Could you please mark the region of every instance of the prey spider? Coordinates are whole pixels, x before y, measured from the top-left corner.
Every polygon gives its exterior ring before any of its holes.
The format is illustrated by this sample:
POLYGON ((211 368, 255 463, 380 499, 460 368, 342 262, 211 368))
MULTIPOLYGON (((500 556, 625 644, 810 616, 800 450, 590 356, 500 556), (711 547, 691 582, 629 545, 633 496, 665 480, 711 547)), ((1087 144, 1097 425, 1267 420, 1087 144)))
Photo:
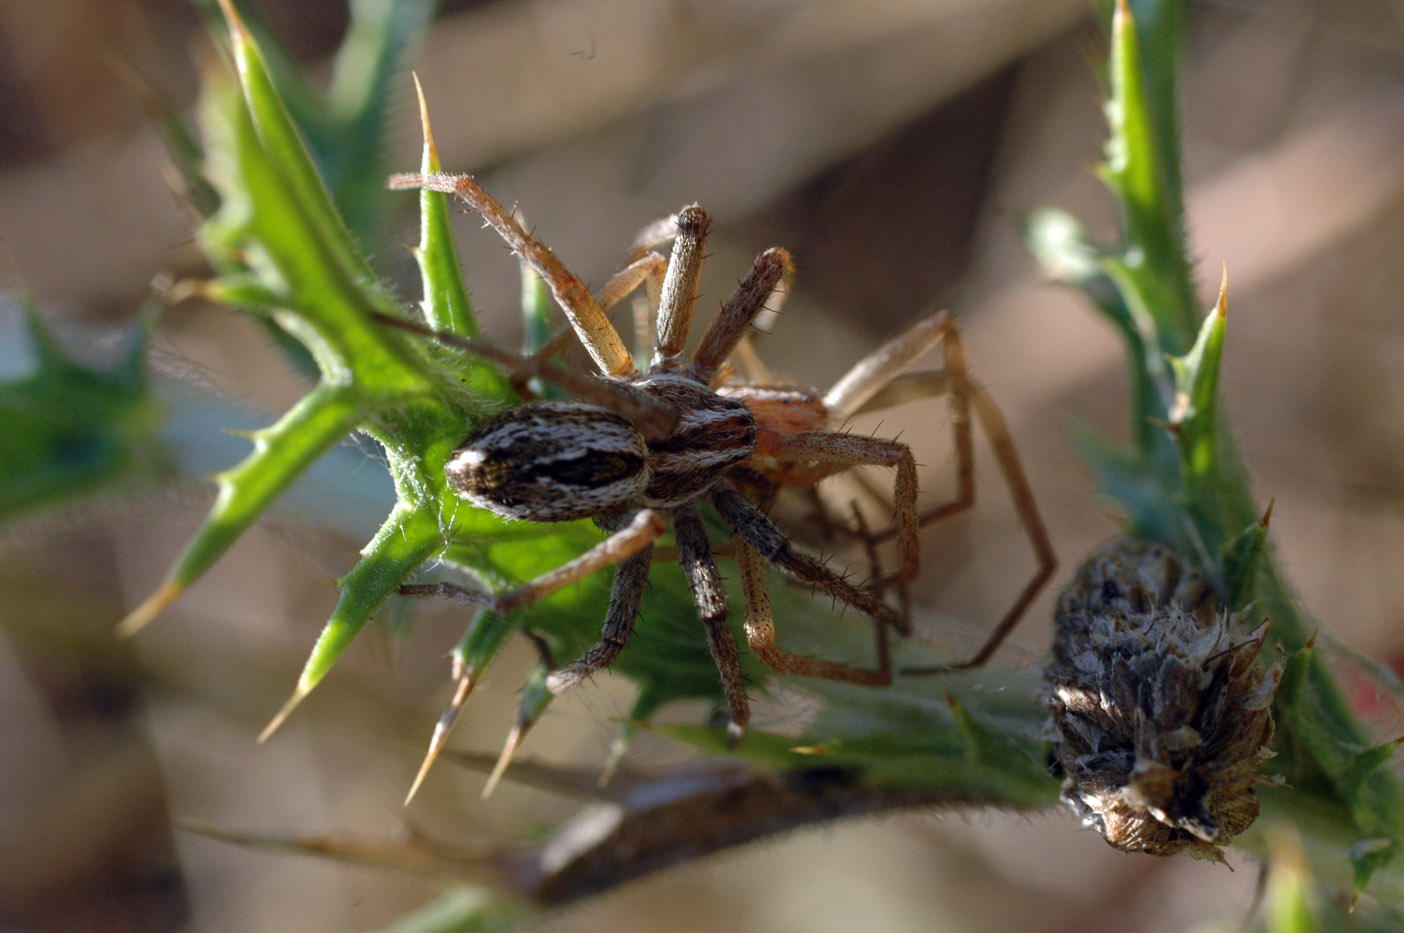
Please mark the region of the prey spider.
MULTIPOLYGON (((787 253, 777 247, 761 253, 689 358, 684 356, 710 220, 696 204, 680 211, 670 228, 659 228, 597 296, 468 175, 410 173, 391 176, 391 189, 423 188, 455 195, 483 217, 544 281, 600 372, 589 378, 391 317, 382 321, 482 354, 522 376, 537 376, 569 390, 578 400, 526 402, 490 418, 456 449, 446 467, 450 482, 464 499, 507 518, 543 522, 591 518, 609 536, 578 558, 510 590, 494 594, 450 583, 403 586, 402 595, 444 596, 506 614, 606 566, 618 565, 599 641, 575 661, 552 672, 546 685, 558 694, 610 664, 625 647, 634 628, 656 542, 670 516, 680 562, 720 675, 733 738, 744 734, 750 710, 717 564, 698 504, 707 501, 733 533, 742 572, 748 645, 777 672, 885 686, 893 679, 887 628, 909 632, 909 617, 852 584, 800 549, 739 488, 742 473, 771 470, 777 481, 790 481, 777 464, 807 464, 816 477, 862 464, 895 468, 895 535, 902 564, 895 581, 904 588, 919 570, 916 530, 925 517, 918 513, 915 461, 907 444, 830 430, 826 408, 814 423, 792 424, 771 414, 778 389, 720 385, 730 368, 725 364, 792 266, 787 253), (777 648, 764 574, 766 561, 875 619, 876 667, 869 668, 797 655, 777 648), (659 298, 650 366, 642 374, 603 310, 643 284, 659 298), (649 247, 672 238, 672 257, 666 261, 649 247)), ((940 314, 920 324, 903 339, 900 365, 869 357, 842 383, 855 408, 890 382, 910 359, 945 338, 949 370, 963 372, 948 356, 959 343, 949 319, 940 314)), ((790 401, 814 409, 814 393, 793 389, 790 401)))

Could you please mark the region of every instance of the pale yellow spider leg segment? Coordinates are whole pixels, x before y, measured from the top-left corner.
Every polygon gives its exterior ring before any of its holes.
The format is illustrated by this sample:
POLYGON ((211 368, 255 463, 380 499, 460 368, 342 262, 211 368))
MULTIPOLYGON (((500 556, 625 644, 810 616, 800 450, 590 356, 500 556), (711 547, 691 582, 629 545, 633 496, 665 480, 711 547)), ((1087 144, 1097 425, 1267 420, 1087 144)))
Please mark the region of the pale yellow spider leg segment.
MULTIPOLYGON (((603 312, 607 311, 626 297, 642 283, 651 299, 656 302, 667 263, 665 258, 657 253, 649 252, 635 259, 612 276, 593 296, 603 312)), ((545 361, 554 359, 564 352, 577 338, 574 328, 568 324, 559 329, 531 355, 534 359, 545 361)), ((513 373, 509 379, 514 389, 523 397, 531 398, 532 394, 527 385, 530 375, 522 373, 513 373)), ((651 325, 648 342, 651 343, 651 325)))
POLYGON ((788 252, 780 248, 771 248, 761 253, 754 262, 751 270, 741 281, 701 340, 690 368, 691 373, 700 383, 711 384, 718 368, 729 357, 786 276, 792 273, 793 264, 788 252))
POLYGON ((941 312, 922 319, 902 334, 875 350, 852 367, 825 395, 824 402, 833 417, 841 423, 854 415, 867 400, 890 382, 913 361, 944 338, 948 338, 957 331, 947 312, 941 312))
POLYGON ((895 468, 896 472, 893 489, 893 513, 900 565, 895 577, 903 609, 904 620, 908 620, 908 588, 920 569, 917 533, 918 527, 917 495, 918 485, 915 459, 909 446, 899 441, 835 432, 805 432, 779 438, 774 454, 776 459, 789 462, 811 462, 823 465, 861 466, 865 465, 895 468))
POLYGON ((667 267, 667 259, 655 252, 649 252, 631 262, 611 277, 595 295, 595 299, 602 310, 608 310, 632 292, 642 284, 649 288, 650 283, 662 283, 667 267))
POLYGON ((710 218, 700 206, 694 204, 679 212, 673 248, 662 290, 652 367, 664 369, 676 368, 681 357, 695 307, 706 238, 711 226, 710 218))
POLYGON ((897 376, 871 396, 854 412, 855 416, 883 410, 934 397, 946 395, 951 392, 950 380, 943 370, 929 370, 912 373, 905 373, 897 376))
POLYGON ((776 633, 766 577, 766 563, 759 553, 744 543, 738 541, 736 551, 746 609, 745 630, 750 648, 768 666, 780 674, 813 677, 871 686, 886 686, 892 682, 887 626, 875 621, 874 626, 878 667, 871 669, 792 653, 775 645, 776 633))
POLYGON ((429 584, 405 584, 397 592, 403 596, 448 598, 505 615, 545 597, 567 585, 607 567, 620 563, 644 550, 665 531, 664 521, 656 511, 645 509, 637 513, 630 523, 578 557, 516 588, 497 594, 490 594, 472 588, 444 582, 429 584))
POLYGON ((672 241, 677 235, 679 214, 671 214, 647 225, 639 231, 632 244, 629 260, 631 262, 647 252, 655 250, 664 244, 672 241))
POLYGON ((666 259, 658 253, 649 251, 634 259, 623 269, 614 275, 596 295, 601 307, 607 310, 643 284, 642 294, 635 298, 632 309, 633 339, 637 361, 641 364, 647 359, 653 343, 653 322, 661 295, 662 287, 668 264, 666 259))
POLYGON ((967 660, 941 667, 905 670, 906 674, 923 674, 975 668, 985 663, 1001 645, 1056 570, 1057 562, 1050 537, 1038 510, 1033 494, 1005 421, 997 406, 986 390, 976 382, 968 381, 969 397, 976 416, 989 441, 992 450, 1003 475, 1017 514, 1030 540, 1038 565, 1033 575, 1025 585, 1016 600, 992 631, 978 651, 967 660))
MULTIPOLYGON (((971 507, 975 502, 974 453, 970 410, 973 385, 968 373, 968 362, 958 328, 944 311, 925 319, 857 364, 824 398, 832 416, 845 418, 926 397, 949 396, 952 410, 952 426, 956 467, 956 493, 952 499, 917 516, 917 527, 924 527, 971 507), (937 342, 942 342, 945 370, 903 375, 901 370, 937 342)), ((878 540, 886 540, 893 532, 883 532, 878 540)))
POLYGON ((481 216, 544 280, 601 372, 609 376, 628 378, 638 373, 623 342, 588 289, 575 274, 565 267, 550 249, 526 231, 512 214, 496 201, 468 175, 439 173, 403 173, 390 176, 386 186, 392 190, 420 188, 454 194, 481 216))
MULTIPOLYGON (((645 360, 652 349, 654 341, 654 327, 661 301, 663 277, 648 276, 644 281, 644 294, 642 298, 636 297, 633 307, 634 343, 636 350, 636 360, 645 360)), ((632 263, 675 239, 678 231, 678 214, 671 214, 643 227, 636 236, 629 257, 629 262, 632 263)))

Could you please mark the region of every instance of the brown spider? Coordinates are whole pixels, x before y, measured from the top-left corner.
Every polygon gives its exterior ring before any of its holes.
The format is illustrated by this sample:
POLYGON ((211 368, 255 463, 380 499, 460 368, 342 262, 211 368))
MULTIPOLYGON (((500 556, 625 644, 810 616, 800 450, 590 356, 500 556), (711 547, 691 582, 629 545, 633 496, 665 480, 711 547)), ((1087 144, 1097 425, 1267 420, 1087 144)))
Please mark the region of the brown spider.
MULTIPOLYGON (((749 708, 718 569, 697 503, 705 498, 749 550, 877 620, 878 669, 845 678, 887 684, 891 678, 885 624, 907 631, 903 617, 792 545, 787 537, 727 480, 727 473, 755 453, 760 431, 745 402, 713 392, 709 384, 789 268, 789 255, 777 248, 762 253, 688 361, 682 351, 693 312, 709 219, 700 206, 687 207, 678 216, 671 261, 649 254, 633 262, 606 286, 602 303, 502 206, 466 175, 393 175, 390 188, 420 187, 455 194, 486 219, 547 283, 605 379, 572 377, 552 367, 446 335, 434 336, 565 386, 581 400, 531 402, 508 409, 482 424, 455 452, 447 466, 450 481, 464 498, 507 518, 544 522, 591 518, 610 535, 587 553, 510 591, 492 595, 449 583, 403 587, 405 595, 443 595, 506 614, 607 565, 619 564, 599 642, 571 664, 552 672, 547 686, 559 694, 612 662, 631 636, 652 557, 652 544, 665 530, 663 515, 671 516, 679 558, 721 676, 733 736, 740 737, 749 721, 749 708), (663 270, 653 362, 642 375, 601 308, 663 270)), ((813 451, 812 457, 824 462, 894 464, 890 443, 835 434, 833 452, 813 451)), ((767 652, 761 656, 783 673, 803 673, 788 654, 767 652)), ((915 525, 900 536, 915 568, 915 525)), ((914 465, 901 466, 915 493, 914 465)))
MULTIPOLYGON (((777 672, 883 686, 892 680, 886 626, 908 633, 910 619, 830 571, 818 560, 800 550, 736 486, 743 472, 787 483, 808 482, 861 464, 894 467, 895 528, 901 567, 894 579, 903 592, 918 570, 917 527, 970 503, 969 428, 963 422, 972 397, 984 398, 964 377, 964 360, 954 326, 944 314, 931 317, 860 363, 822 399, 811 389, 720 384, 730 372, 726 362, 792 268, 788 254, 779 248, 763 251, 704 336, 690 361, 683 358, 710 220, 696 204, 646 230, 630 261, 596 296, 469 175, 397 174, 387 182, 392 189, 423 188, 456 195, 479 213, 544 280, 602 376, 584 377, 548 366, 545 356, 521 357, 398 319, 384 321, 484 355, 504 365, 517 377, 537 376, 568 389, 579 401, 527 402, 487 420, 457 449, 447 465, 449 479, 464 498, 507 518, 544 522, 591 518, 610 535, 587 553, 516 588, 496 595, 448 583, 402 586, 402 595, 449 597, 501 613, 511 612, 603 567, 618 564, 600 641, 570 665, 552 672, 547 686, 558 694, 611 663, 631 636, 664 515, 672 516, 677 553, 721 677, 733 738, 743 734, 750 713, 717 565, 697 504, 706 499, 734 533, 746 604, 746 633, 751 649, 777 672), (949 376, 928 378, 920 395, 949 391, 957 403, 962 499, 923 516, 916 511, 916 465, 907 444, 832 430, 851 413, 880 406, 875 399, 910 361, 944 338, 949 376), (765 577, 766 560, 874 618, 877 664, 872 669, 793 654, 777 647, 765 577), (643 284, 658 308, 651 365, 642 374, 603 311, 643 284), (670 261, 651 250, 669 238, 674 241, 670 261)), ((429 765, 461 700, 456 698, 430 748, 429 765)), ((1001 639, 1026 603, 1024 599, 995 635, 1001 639)), ((1042 532, 1030 501, 1025 524, 1042 532)), ((1011 446, 1000 463, 1015 463, 1011 446)))

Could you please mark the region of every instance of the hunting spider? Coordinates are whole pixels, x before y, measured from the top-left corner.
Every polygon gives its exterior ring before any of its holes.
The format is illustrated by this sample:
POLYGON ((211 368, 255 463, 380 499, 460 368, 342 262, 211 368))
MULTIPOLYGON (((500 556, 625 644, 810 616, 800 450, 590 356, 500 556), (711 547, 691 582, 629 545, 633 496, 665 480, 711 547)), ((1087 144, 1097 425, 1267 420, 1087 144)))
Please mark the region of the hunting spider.
MULTIPOLYGON (((450 482, 464 498, 505 518, 545 522, 590 518, 609 535, 583 555, 512 590, 494 594, 448 583, 404 586, 402 595, 443 596, 506 614, 606 566, 618 565, 600 640, 576 661, 551 673, 547 686, 558 694, 613 662, 632 635, 656 541, 671 516, 677 553, 720 676, 734 738, 743 734, 750 714, 721 578, 698 504, 707 500, 734 534, 746 605, 745 628, 750 648, 777 672, 875 685, 892 682, 887 627, 906 635, 910 619, 826 568, 818 559, 800 550, 738 488, 742 472, 791 483, 867 464, 895 468, 895 534, 901 565, 894 580, 904 589, 918 571, 917 527, 964 503, 922 516, 916 508, 917 482, 913 453, 901 442, 834 431, 829 425, 867 407, 912 359, 944 339, 950 376, 926 382, 925 394, 952 391, 962 424, 972 400, 985 398, 966 378, 955 327, 944 314, 933 316, 861 363, 823 399, 808 390, 720 385, 729 372, 726 362, 791 269, 788 253, 775 247, 760 254, 688 360, 684 356, 710 220, 696 204, 646 232, 629 263, 596 295, 468 175, 410 173, 391 176, 391 189, 423 188, 455 195, 483 217, 545 282, 601 374, 588 378, 549 366, 542 357, 520 357, 395 318, 385 322, 485 355, 522 376, 536 376, 565 388, 580 400, 526 402, 487 420, 454 452, 446 468, 450 482), (764 569, 766 561, 875 619, 876 665, 868 668, 796 655, 776 646, 764 569), (603 311, 642 285, 659 303, 650 366, 641 373, 603 311), (672 238, 672 258, 666 261, 651 248, 672 238)), ((961 470, 963 492, 972 482, 966 455, 961 470)), ((961 428, 965 453, 970 448, 968 424, 961 428)))

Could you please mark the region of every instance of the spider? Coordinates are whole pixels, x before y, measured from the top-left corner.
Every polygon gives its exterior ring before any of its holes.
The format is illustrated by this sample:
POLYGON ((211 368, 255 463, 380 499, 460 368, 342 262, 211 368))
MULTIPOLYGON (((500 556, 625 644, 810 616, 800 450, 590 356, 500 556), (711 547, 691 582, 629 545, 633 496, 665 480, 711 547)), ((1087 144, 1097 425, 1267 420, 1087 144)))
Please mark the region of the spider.
MULTIPOLYGON (((981 424, 1037 559, 1034 573, 976 652, 965 659, 935 667, 903 669, 905 674, 933 674, 980 667, 994 654, 1056 571, 1056 557, 1004 418, 988 391, 971 377, 959 329, 946 311, 927 316, 859 361, 826 392, 778 381, 757 355, 746 333, 732 347, 750 379, 738 379, 729 362, 718 367, 709 384, 722 396, 743 401, 756 417, 758 436, 752 456, 729 474, 730 482, 747 490, 767 511, 782 486, 796 487, 813 493, 819 481, 863 463, 896 467, 893 501, 885 509, 896 519, 888 530, 869 534, 855 505, 856 529, 833 522, 817 494, 810 497, 819 521, 829 533, 836 530, 866 544, 873 565, 876 590, 894 586, 900 599, 904 634, 910 614, 908 587, 919 570, 915 531, 974 506, 975 496, 972 420, 981 424), (839 433, 853 417, 940 395, 951 398, 957 489, 952 499, 918 514, 916 502, 917 484, 911 449, 901 442, 839 433), (896 536, 901 567, 886 579, 877 569, 876 546, 896 536), (944 368, 910 373, 906 368, 938 344, 942 347, 944 368)), ((891 682, 883 663, 872 671, 787 652, 776 646, 762 558, 742 541, 735 545, 747 611, 746 628, 751 649, 777 672, 879 685, 891 682)), ((654 266, 654 272, 639 275, 646 283, 664 262, 650 250, 675 236, 677 215, 647 226, 637 237, 625 270, 654 266)), ((635 329, 643 346, 657 317, 657 289, 650 287, 648 300, 636 307, 635 329)), ((763 308, 774 315, 787 294, 793 269, 789 264, 763 308)), ((537 353, 544 359, 558 353, 574 332, 568 326, 537 353)), ((623 273, 601 291, 601 301, 619 301, 623 273)), ((859 486, 880 504, 884 499, 859 476, 859 486)))
MULTIPOLYGON (((717 563, 701 519, 699 501, 709 502, 733 533, 742 577, 748 644, 776 672, 884 686, 892 681, 887 628, 909 634, 910 618, 836 574, 798 547, 741 491, 748 476, 790 483, 867 464, 894 468, 895 537, 902 564, 894 579, 903 589, 918 570, 917 526, 949 511, 920 515, 916 507, 917 479, 912 451, 902 442, 845 433, 829 427, 885 388, 909 361, 944 337, 950 382, 968 386, 954 326, 944 314, 924 320, 895 343, 864 360, 822 400, 811 390, 722 384, 731 372, 726 362, 792 268, 788 253, 776 247, 761 253, 688 359, 683 352, 693 312, 710 218, 697 204, 648 229, 627 265, 596 296, 469 175, 405 173, 389 178, 391 189, 422 188, 455 195, 483 217, 544 281, 600 372, 593 378, 548 366, 543 355, 524 358, 394 317, 382 321, 484 355, 521 377, 535 376, 568 390, 577 401, 528 401, 490 418, 456 449, 445 469, 460 496, 505 518, 545 523, 591 518, 608 536, 585 554, 514 589, 495 594, 448 583, 403 586, 404 596, 445 596, 505 615, 603 567, 618 565, 599 641, 574 662, 551 673, 547 687, 559 694, 610 664, 626 646, 635 624, 656 541, 671 517, 679 561, 719 671, 733 740, 745 732, 749 708, 717 563), (793 654, 777 647, 765 578, 766 561, 875 619, 876 667, 867 668, 793 654), (642 374, 603 310, 642 285, 657 298, 658 313, 649 368, 642 374), (666 261, 651 247, 673 239, 671 258, 666 261), (798 422, 779 413, 803 412, 798 422)), ((953 393, 968 407, 971 390, 953 393)), ((962 465, 962 488, 971 482, 962 465)))

